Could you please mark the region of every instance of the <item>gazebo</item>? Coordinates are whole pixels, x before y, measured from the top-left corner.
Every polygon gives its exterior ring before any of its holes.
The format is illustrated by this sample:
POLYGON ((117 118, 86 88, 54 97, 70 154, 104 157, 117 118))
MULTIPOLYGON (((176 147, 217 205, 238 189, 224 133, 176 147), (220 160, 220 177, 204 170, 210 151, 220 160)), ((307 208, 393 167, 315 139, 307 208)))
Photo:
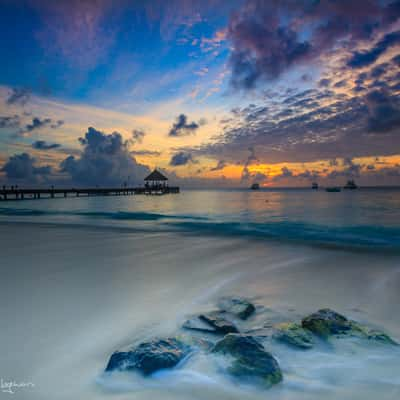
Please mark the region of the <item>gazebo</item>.
POLYGON ((157 189, 159 189, 164 188, 168 186, 167 182, 169 178, 166 177, 160 172, 156 169, 152 172, 144 179, 146 188, 157 189))

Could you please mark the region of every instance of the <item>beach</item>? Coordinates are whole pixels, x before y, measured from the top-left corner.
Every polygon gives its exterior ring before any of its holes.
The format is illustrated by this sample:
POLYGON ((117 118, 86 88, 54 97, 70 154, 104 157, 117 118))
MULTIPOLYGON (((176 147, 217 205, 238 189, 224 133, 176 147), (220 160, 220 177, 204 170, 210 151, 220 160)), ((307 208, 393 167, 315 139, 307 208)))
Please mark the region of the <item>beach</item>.
MULTIPOLYGON (((177 231, 156 226, 157 218, 141 218, 140 229, 123 223, 62 223, 52 217, 33 220, 32 213, 16 217, 4 216, 0 224, 1 252, 0 316, 2 321, 0 375, 4 381, 27 382, 35 386, 15 389, 13 398, 18 399, 170 399, 260 399, 266 396, 272 399, 377 399, 397 399, 400 393, 400 350, 396 347, 388 347, 352 340, 336 340, 332 346, 320 346, 308 351, 297 351, 279 343, 266 342, 265 346, 278 360, 284 376, 283 381, 267 391, 234 382, 219 370, 213 359, 202 354, 193 355, 180 367, 147 379, 134 374, 118 374, 110 377, 103 373, 108 360, 113 351, 138 341, 182 333, 181 326, 187 315, 212 309, 221 296, 245 296, 257 305, 257 315, 248 322, 254 330, 267 321, 299 320, 304 316, 321 308, 329 307, 355 320, 379 327, 396 339, 400 341, 400 320, 396 309, 400 299, 400 255, 395 251, 370 251, 366 248, 346 248, 320 246, 242 235, 217 235, 201 231, 177 231)), ((44 207, 37 202, 32 207, 44 207)))

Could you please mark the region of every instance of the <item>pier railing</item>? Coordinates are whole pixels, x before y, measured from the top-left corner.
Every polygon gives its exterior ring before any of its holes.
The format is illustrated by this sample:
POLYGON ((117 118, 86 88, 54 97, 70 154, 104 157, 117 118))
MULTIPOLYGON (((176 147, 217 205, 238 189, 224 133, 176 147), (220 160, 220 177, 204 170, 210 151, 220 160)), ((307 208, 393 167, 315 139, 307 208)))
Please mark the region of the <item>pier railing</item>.
POLYGON ((170 187, 166 186, 154 187, 149 187, 129 187, 107 188, 52 188, 22 189, 18 188, 4 189, 0 189, 0 201, 38 199, 42 198, 69 197, 92 196, 117 196, 140 195, 153 195, 176 194, 180 192, 180 187, 170 187))

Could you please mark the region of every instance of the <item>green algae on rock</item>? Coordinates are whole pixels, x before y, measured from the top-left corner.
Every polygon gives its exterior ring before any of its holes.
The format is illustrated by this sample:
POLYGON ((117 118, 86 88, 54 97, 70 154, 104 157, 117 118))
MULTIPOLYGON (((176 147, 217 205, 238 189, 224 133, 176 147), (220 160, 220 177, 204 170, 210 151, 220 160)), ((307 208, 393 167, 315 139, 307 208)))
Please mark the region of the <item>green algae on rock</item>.
POLYGON ((304 329, 301 325, 296 323, 289 322, 287 323, 281 323, 275 326, 276 331, 274 332, 273 337, 276 340, 280 341, 289 345, 295 347, 303 349, 309 349, 313 347, 314 343, 313 337, 309 330, 304 329))
POLYGON ((282 373, 278 363, 274 357, 256 340, 251 336, 236 334, 228 334, 216 344, 212 350, 213 353, 230 356, 234 359, 227 369, 229 374, 244 381, 256 383, 266 388, 278 383, 282 380, 282 373))
POLYGON ((107 372, 116 371, 136 371, 140 372, 144 375, 149 375, 159 370, 174 367, 190 353, 191 349, 187 344, 176 338, 167 338, 165 339, 156 339, 148 342, 144 342, 132 349, 127 351, 117 351, 112 354, 105 370, 107 372))
POLYGON ((346 333, 352 329, 352 325, 351 321, 344 316, 330 309, 322 309, 302 319, 302 327, 314 333, 314 334, 323 338, 327 338, 333 335, 338 335, 346 333))

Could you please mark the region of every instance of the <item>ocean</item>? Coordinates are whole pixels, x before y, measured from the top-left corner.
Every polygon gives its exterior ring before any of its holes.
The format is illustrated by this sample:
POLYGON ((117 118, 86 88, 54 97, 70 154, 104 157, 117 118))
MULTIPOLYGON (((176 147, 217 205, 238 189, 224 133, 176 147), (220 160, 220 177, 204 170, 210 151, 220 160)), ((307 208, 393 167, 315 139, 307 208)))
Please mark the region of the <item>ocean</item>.
POLYGON ((220 296, 242 296, 251 299, 257 307, 256 316, 248 322, 253 330, 268 322, 297 321, 309 313, 327 306, 353 319, 382 329, 400 342, 400 321, 397 308, 400 298, 400 190, 395 188, 363 188, 335 193, 309 189, 223 190, 184 190, 178 195, 153 196, 80 197, 0 202, 1 271, 0 292, 1 341, 0 395, 7 396, 4 385, 11 381, 30 384, 14 388, 14 399, 223 399, 326 399, 398 399, 400 395, 400 349, 352 339, 338 339, 327 345, 320 342, 313 350, 301 351, 267 340, 264 345, 277 358, 284 375, 283 382, 267 391, 234 382, 220 370, 212 358, 202 354, 195 355, 179 368, 146 379, 133 373, 109 376, 103 372, 111 352, 132 343, 156 337, 180 334, 182 323, 188 315, 213 309, 220 296))

